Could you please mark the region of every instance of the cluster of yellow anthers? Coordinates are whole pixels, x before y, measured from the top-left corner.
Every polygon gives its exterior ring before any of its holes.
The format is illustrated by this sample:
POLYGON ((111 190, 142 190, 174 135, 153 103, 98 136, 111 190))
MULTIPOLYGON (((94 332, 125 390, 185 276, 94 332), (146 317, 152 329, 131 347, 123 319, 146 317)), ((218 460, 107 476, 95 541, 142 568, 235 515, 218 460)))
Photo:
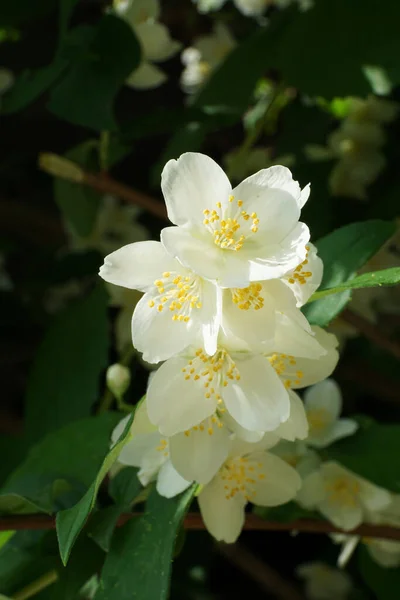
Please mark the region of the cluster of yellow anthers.
POLYGON ((294 385, 301 385, 301 380, 304 376, 304 373, 300 370, 294 371, 294 378, 290 373, 296 365, 296 360, 294 356, 283 354, 275 353, 271 355, 267 355, 267 359, 268 359, 271 365, 275 370, 278 375, 282 377, 282 376, 286 375, 286 379, 284 379, 284 384, 286 388, 290 388, 294 385))
POLYGON ((165 457, 169 457, 168 442, 166 439, 161 439, 159 445, 156 449, 157 451, 162 452, 165 457))
POLYGON ((221 477, 224 482, 224 487, 226 494, 226 499, 233 498, 237 493, 241 493, 247 501, 251 501, 256 494, 255 489, 252 489, 251 485, 256 483, 256 477, 260 480, 265 479, 265 474, 257 471, 263 467, 262 463, 256 463, 253 461, 250 462, 245 456, 228 460, 223 467, 221 477))
POLYGON ((334 480, 326 483, 326 490, 328 491, 331 501, 337 503, 342 506, 355 507, 358 503, 358 497, 361 487, 359 482, 353 478, 343 477, 339 477, 334 480))
POLYGON ((302 269, 309 263, 308 259, 310 248, 310 246, 306 246, 307 251, 305 260, 300 264, 296 267, 292 275, 288 280, 289 283, 292 284, 298 283, 302 285, 307 284, 307 279, 312 276, 312 272, 304 270, 302 269))
POLYGON ((213 356, 209 356, 201 349, 197 350, 193 359, 188 361, 188 367, 181 368, 186 380, 193 378, 194 381, 204 378, 205 398, 209 399, 213 394, 220 405, 222 402, 221 396, 216 392, 214 387, 212 387, 212 383, 216 381, 218 387, 222 384, 225 388, 228 384, 228 379, 237 381, 240 380, 240 375, 233 360, 230 357, 226 350, 220 348, 213 356))
MULTIPOLYGON (((209 435, 213 435, 214 431, 214 426, 221 428, 224 426, 218 415, 214 414, 213 416, 209 417, 204 421, 198 425, 195 426, 189 430, 186 430, 184 433, 186 437, 190 436, 191 431, 198 432, 196 431, 204 432, 206 429, 209 435)), ((222 407, 217 408, 220 414, 226 411, 226 409, 222 407)))
POLYGON ((245 310, 249 310, 250 308, 254 308, 254 310, 258 310, 264 307, 264 298, 259 294, 262 290, 262 285, 259 283, 252 283, 249 287, 243 288, 236 288, 231 291, 232 295, 232 299, 235 304, 237 304, 239 309, 245 310))
POLYGON ((149 300, 148 305, 150 308, 157 307, 158 312, 162 312, 164 307, 168 307, 171 312, 180 314, 172 314, 172 321, 180 321, 189 322, 190 316, 184 312, 194 308, 201 308, 202 304, 199 301, 199 295, 198 290, 199 282, 197 277, 184 276, 169 272, 164 272, 161 279, 154 280, 154 284, 158 292, 158 304, 154 299, 149 300))
MULTIPOLYGON (((204 218, 203 223, 209 231, 211 231, 214 237, 214 243, 221 248, 237 251, 241 249, 247 237, 251 233, 257 233, 258 229, 259 221, 257 213, 253 212, 249 215, 245 210, 238 210, 235 215, 224 218, 220 212, 222 208, 221 202, 216 203, 217 210, 213 210, 207 209, 203 210, 204 218)), ((237 204, 239 209, 243 206, 243 201, 238 199, 237 204)), ((230 195, 229 200, 231 204, 234 200, 234 196, 230 195)))

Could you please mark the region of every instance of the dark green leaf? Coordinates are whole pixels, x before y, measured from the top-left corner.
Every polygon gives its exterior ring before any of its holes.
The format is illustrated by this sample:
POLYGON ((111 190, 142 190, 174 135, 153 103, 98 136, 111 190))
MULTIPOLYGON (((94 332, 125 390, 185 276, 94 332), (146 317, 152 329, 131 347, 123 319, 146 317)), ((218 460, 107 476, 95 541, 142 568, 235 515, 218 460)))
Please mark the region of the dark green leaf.
POLYGON ((378 600, 398 600, 400 585, 400 568, 385 568, 376 563, 369 554, 365 545, 361 545, 357 552, 358 564, 361 576, 366 583, 372 590, 378 600))
MULTIPOLYGON (((97 192, 86 186, 79 185, 61 178, 55 178, 54 183, 54 197, 57 204, 60 209, 65 220, 74 235, 81 237, 88 237, 93 230, 101 200, 101 196, 97 192)), ((97 140, 88 140, 66 153, 65 157, 81 166, 86 170, 90 170, 93 158, 93 153, 97 151, 97 140)))
POLYGON ((388 425, 371 422, 362 427, 352 436, 336 443, 324 450, 323 455, 325 460, 335 460, 347 468, 378 485, 397 493, 400 493, 400 481, 397 461, 393 459, 398 455, 400 446, 400 425, 388 425))
POLYGON ((389 269, 384 269, 380 271, 369 272, 359 276, 341 285, 321 291, 315 293, 311 299, 313 301, 332 294, 336 294, 349 289, 356 289, 381 286, 390 286, 398 284, 400 281, 400 267, 394 267, 389 269))
POLYGON ((137 497, 141 490, 141 485, 137 475, 138 469, 131 467, 125 467, 110 481, 109 492, 116 504, 99 511, 93 516, 90 523, 88 535, 105 551, 109 550, 111 539, 116 525, 121 514, 130 510, 131 504, 137 497))
MULTIPOLYGON (((336 287, 353 278, 355 274, 379 249, 393 234, 395 230, 395 223, 376 220, 371 220, 345 226, 328 235, 317 242, 318 253, 324 264, 324 273, 320 290, 336 287)), ((339 314, 349 300, 351 291, 347 290, 339 294, 318 300, 304 307, 303 311, 310 323, 321 326, 326 326, 339 314)))
POLYGON ((115 96, 132 70, 136 68, 140 61, 140 46, 131 28, 121 19, 110 14, 104 16, 97 26, 94 37, 88 41, 87 47, 71 66, 66 76, 52 92, 48 107, 57 116, 75 124, 93 128, 97 130, 113 130, 117 128, 113 112, 113 107, 115 96))
POLYGON ((146 504, 146 509, 143 516, 130 520, 122 527, 116 531, 113 537, 110 551, 106 559, 101 578, 101 586, 96 596, 96 600, 165 600, 168 596, 171 565, 176 537, 185 513, 188 508, 193 497, 194 489, 192 488, 172 499, 163 498, 153 489, 146 504))
POLYGON ((99 487, 111 467, 117 459, 123 447, 129 439, 130 435, 130 427, 133 420, 133 413, 126 425, 126 426, 118 441, 111 449, 106 456, 93 482, 85 494, 77 504, 71 508, 57 513, 56 526, 61 558, 64 564, 67 563, 71 550, 95 503, 99 487))
POLYGON ((29 379, 26 406, 26 426, 29 439, 36 440, 53 429, 70 422, 89 415, 99 393, 99 377, 107 362, 108 344, 107 296, 103 287, 99 285, 85 298, 80 299, 66 309, 55 321, 48 331, 38 351, 29 379))

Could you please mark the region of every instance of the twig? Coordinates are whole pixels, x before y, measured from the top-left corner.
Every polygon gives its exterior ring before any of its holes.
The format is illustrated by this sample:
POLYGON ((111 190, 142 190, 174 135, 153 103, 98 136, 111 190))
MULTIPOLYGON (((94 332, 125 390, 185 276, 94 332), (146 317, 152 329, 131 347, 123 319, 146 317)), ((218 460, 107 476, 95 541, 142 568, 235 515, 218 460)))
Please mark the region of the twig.
POLYGON ((363 317, 347 309, 341 314, 341 318, 342 318, 357 329, 368 339, 400 360, 400 344, 387 338, 375 324, 371 323, 363 317))
POLYGON ((260 586, 268 595, 272 594, 272 596, 281 600, 303 600, 303 597, 294 585, 284 578, 276 571, 240 544, 238 543, 228 545, 219 543, 217 546, 219 552, 233 564, 238 567, 260 585, 260 586))
POLYGON ((56 570, 52 570, 42 576, 25 587, 14 595, 13 596, 13 600, 27 600, 37 594, 51 585, 56 582, 58 578, 58 574, 56 570))
MULTIPOLYGON (((310 533, 342 533, 364 537, 385 539, 400 540, 400 529, 392 526, 363 524, 351 531, 344 531, 325 521, 312 519, 302 519, 289 522, 280 522, 264 520, 256 515, 248 514, 244 526, 244 530, 271 531, 294 531, 310 533)), ((0 531, 21 530, 42 530, 55 528, 55 516, 39 514, 30 514, 28 515, 9 515, 0 517, 0 531)), ((185 528, 189 530, 201 530, 205 528, 200 513, 188 513, 184 522, 185 528)), ((141 512, 123 513, 116 524, 120 527, 132 518, 140 516, 141 512)))

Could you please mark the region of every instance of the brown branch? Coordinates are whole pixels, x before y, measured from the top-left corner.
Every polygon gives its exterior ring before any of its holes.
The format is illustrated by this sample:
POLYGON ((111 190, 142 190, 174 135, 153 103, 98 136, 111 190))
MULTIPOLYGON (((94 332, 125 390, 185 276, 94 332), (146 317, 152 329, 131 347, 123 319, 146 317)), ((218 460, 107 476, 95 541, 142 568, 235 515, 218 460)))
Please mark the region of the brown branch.
MULTIPOLYGON (((351 531, 345 531, 336 527, 329 522, 310 519, 302 519, 289 522, 278 522, 265 520, 253 514, 247 514, 244 530, 263 531, 294 531, 310 533, 345 533, 349 535, 357 535, 361 537, 371 537, 385 539, 400 540, 400 528, 383 525, 376 525, 364 524, 351 531)), ((30 514, 28 515, 8 515, 0 517, 0 531, 13 530, 30 530, 51 529, 55 528, 55 516, 39 514, 30 514)), ((191 530, 200 530, 205 528, 200 513, 187 513, 184 524, 186 529, 191 530)), ((123 513, 118 522, 118 526, 122 525, 132 518, 137 517, 143 514, 139 512, 123 513)))
POLYGON ((375 324, 371 323, 363 317, 347 309, 340 315, 345 321, 353 326, 360 331, 360 333, 372 342, 394 356, 396 358, 400 360, 400 344, 387 338, 375 324))
POLYGON ((303 600, 303 597, 294 585, 284 578, 275 570, 252 553, 239 543, 233 544, 217 544, 218 551, 234 565, 239 568, 258 584, 267 594, 272 596, 281 600, 303 600))

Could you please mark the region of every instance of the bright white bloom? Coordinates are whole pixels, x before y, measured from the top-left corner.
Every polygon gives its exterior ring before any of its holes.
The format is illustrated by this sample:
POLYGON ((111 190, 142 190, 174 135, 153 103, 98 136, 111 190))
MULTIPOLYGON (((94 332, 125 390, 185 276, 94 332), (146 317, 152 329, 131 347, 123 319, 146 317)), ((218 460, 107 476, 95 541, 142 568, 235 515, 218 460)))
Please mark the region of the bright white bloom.
POLYGON ((299 343, 304 347, 305 356, 316 357, 322 354, 320 346, 316 340, 308 321, 297 308, 304 304, 319 286, 322 278, 322 261, 317 257, 315 248, 310 243, 306 248, 306 257, 303 262, 281 279, 262 281, 251 283, 248 287, 226 289, 223 293, 223 321, 222 326, 226 334, 237 338, 248 344, 253 350, 257 348, 261 351, 267 347, 272 347, 284 353, 291 353, 293 348, 290 343, 294 343, 299 354, 299 343))
POLYGON ((325 447, 337 440, 352 434, 357 430, 358 425, 355 420, 339 418, 342 408, 342 399, 340 389, 333 379, 327 379, 309 388, 306 392, 304 398, 305 407, 309 426, 309 435, 307 439, 307 444, 319 448, 325 447))
POLYGON ((223 23, 217 22, 214 26, 211 34, 199 37, 195 39, 191 47, 187 48, 182 52, 181 57, 182 62, 185 67, 181 75, 181 85, 183 90, 188 93, 194 93, 204 82, 211 72, 215 70, 224 60, 227 56, 236 46, 236 42, 228 28, 223 23))
POLYGON ((304 580, 306 596, 308 600, 347 600, 353 588, 352 580, 347 573, 341 570, 332 567, 322 562, 317 561, 299 565, 296 569, 296 573, 300 578, 304 580))
POLYGON ((226 410, 235 421, 243 428, 250 431, 273 431, 290 417, 290 401, 288 390, 308 386, 329 376, 338 361, 335 337, 318 329, 319 341, 327 353, 315 360, 284 354, 261 355, 236 346, 229 347, 230 340, 226 339, 219 345, 215 354, 211 356, 207 355, 202 348, 189 348, 181 354, 168 360, 159 368, 150 381, 147 394, 149 418, 164 435, 170 436, 189 429, 211 416, 218 410, 226 410))
POLYGON ((177 226, 165 228, 161 233, 161 240, 168 252, 179 260, 184 265, 205 278, 216 282, 223 287, 244 287, 253 282, 282 277, 302 262, 307 254, 306 245, 309 240, 309 231, 306 225, 298 221, 301 209, 309 195, 309 185, 302 191, 287 168, 278 166, 263 170, 246 179, 233 190, 225 173, 210 157, 199 153, 185 153, 177 160, 170 160, 164 168, 162 175, 162 188, 168 211, 169 219, 177 226))
POLYGON ((350 530, 356 527, 366 520, 371 512, 382 510, 388 506, 391 500, 390 492, 371 483, 332 461, 322 464, 319 470, 312 473, 305 478, 302 488, 297 498, 298 502, 307 509, 317 509, 336 526, 345 530, 350 530))
MULTIPOLYGON (((118 458, 118 463, 128 466, 139 467, 138 477, 143 486, 157 479, 157 490, 159 494, 169 498, 179 494, 190 486, 192 482, 184 480, 174 468, 169 458, 168 440, 164 439, 149 421, 147 415, 145 404, 143 403, 137 408, 131 428, 132 437, 123 448, 118 458)), ((112 444, 118 440, 125 428, 130 416, 128 415, 117 425, 112 434, 112 444)))
POLYGON ((273 448, 272 452, 296 469, 300 476, 303 478, 319 468, 321 460, 316 452, 308 447, 304 441, 290 441, 282 440, 273 448))
POLYGON ((181 46, 179 42, 172 40, 167 28, 158 21, 160 17, 160 5, 159 0, 114 0, 115 11, 131 26, 139 41, 142 53, 142 61, 138 68, 128 77, 126 83, 132 87, 140 89, 155 88, 165 82, 167 78, 164 72, 153 64, 166 61, 178 52, 181 46))
POLYGON ((205 13, 218 10, 225 4, 227 0, 193 0, 196 4, 199 12, 201 13, 205 13))
POLYGON ((233 442, 229 457, 212 481, 203 488, 198 498, 201 513, 207 529, 218 540, 233 544, 239 535, 245 519, 245 506, 249 501, 260 506, 275 506, 283 504, 294 498, 301 485, 301 479, 295 470, 275 455, 265 451, 271 447, 271 439, 267 437, 257 444, 250 444, 238 441, 233 442))
POLYGON ((146 241, 127 245, 106 257, 99 274, 105 280, 116 285, 139 290, 145 293, 135 308, 132 321, 132 340, 135 347, 143 353, 143 357, 147 362, 154 363, 167 359, 186 348, 200 334, 206 351, 213 355, 216 350, 220 311, 218 297, 218 289, 211 283, 202 279, 167 254, 160 242, 146 241))

